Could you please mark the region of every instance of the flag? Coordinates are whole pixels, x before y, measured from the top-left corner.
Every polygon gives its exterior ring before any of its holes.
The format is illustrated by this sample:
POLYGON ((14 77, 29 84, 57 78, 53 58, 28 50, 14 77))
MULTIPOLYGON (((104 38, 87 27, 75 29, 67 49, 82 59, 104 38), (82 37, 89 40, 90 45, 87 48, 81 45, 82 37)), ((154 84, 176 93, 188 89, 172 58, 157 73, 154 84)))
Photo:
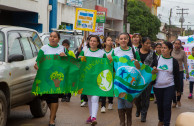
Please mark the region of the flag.
POLYGON ((107 58, 99 58, 89 57, 85 57, 85 58, 81 64, 80 71, 79 88, 79 92, 86 95, 104 96, 107 97, 113 97, 113 92, 114 88, 113 83, 113 66, 107 58))
POLYGON ((155 74, 151 71, 154 69, 150 67, 137 61, 131 61, 129 57, 128 56, 120 57, 115 56, 113 59, 114 59, 114 67, 116 74, 115 73, 114 84, 114 93, 115 97, 119 97, 121 98, 129 101, 132 102, 134 98, 138 97, 141 93, 150 83, 152 81, 156 79, 156 74, 155 74))
POLYGON ((73 93, 77 92, 78 88, 79 78, 79 72, 80 64, 78 60, 74 58, 69 56, 65 57, 61 57, 58 55, 44 55, 37 63, 39 67, 37 74, 34 81, 32 89, 32 93, 36 95, 49 94, 56 94, 73 93))

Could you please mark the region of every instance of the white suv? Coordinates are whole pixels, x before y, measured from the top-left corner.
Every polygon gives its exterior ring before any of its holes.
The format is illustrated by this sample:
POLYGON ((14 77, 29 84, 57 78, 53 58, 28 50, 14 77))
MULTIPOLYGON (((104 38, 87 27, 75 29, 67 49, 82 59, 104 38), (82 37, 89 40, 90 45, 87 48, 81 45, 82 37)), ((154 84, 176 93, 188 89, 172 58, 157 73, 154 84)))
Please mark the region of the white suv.
POLYGON ((29 104, 31 112, 34 117, 41 117, 45 115, 47 111, 47 106, 46 102, 41 100, 37 97, 33 96, 31 93, 32 85, 36 74, 36 70, 32 67, 35 63, 36 57, 40 48, 43 45, 36 31, 31 29, 19 27, 7 26, 1 26, 0 24, 0 126, 5 126, 6 124, 7 118, 10 112, 11 108, 26 104, 29 104))

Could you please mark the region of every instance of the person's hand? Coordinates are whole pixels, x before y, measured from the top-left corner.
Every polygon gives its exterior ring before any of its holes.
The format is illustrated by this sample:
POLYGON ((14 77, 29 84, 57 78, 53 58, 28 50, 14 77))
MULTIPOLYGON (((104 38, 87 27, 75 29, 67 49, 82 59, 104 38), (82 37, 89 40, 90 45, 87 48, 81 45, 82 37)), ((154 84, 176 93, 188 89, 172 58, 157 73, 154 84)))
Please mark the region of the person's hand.
POLYGON ((78 56, 78 58, 82 58, 84 56, 78 56))
POLYGON ((131 61, 135 61, 135 59, 131 59, 131 61))
POLYGON ((37 71, 38 70, 38 66, 36 62, 35 64, 34 67, 37 71))
POLYGON ((112 62, 113 59, 111 55, 108 55, 107 58, 112 62))
POLYGON ((157 67, 154 66, 152 72, 154 74, 158 73, 158 71, 157 67))
POLYGON ((186 76, 187 80, 189 77, 189 73, 187 73, 186 76))
POLYGON ((62 53, 61 51, 60 56, 68 56, 63 52, 62 53))
POLYGON ((180 96, 182 94, 179 92, 177 92, 177 96, 180 96))

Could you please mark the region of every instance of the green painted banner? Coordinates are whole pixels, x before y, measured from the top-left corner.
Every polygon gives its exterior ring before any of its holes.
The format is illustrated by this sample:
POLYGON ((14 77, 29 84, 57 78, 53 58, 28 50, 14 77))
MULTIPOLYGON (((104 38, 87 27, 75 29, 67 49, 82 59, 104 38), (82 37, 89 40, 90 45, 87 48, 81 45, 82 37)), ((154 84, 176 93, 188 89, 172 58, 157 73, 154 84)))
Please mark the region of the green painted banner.
POLYGON ((58 94, 73 93, 77 94, 77 93, 81 94, 82 93, 86 95, 107 96, 113 96, 113 75, 112 77, 113 66, 110 64, 108 59, 106 58, 82 57, 82 61, 69 56, 65 57, 61 57, 58 55, 45 55, 36 63, 38 63, 39 69, 38 69, 36 77, 34 81, 32 89, 32 93, 35 95, 50 94, 58 94))

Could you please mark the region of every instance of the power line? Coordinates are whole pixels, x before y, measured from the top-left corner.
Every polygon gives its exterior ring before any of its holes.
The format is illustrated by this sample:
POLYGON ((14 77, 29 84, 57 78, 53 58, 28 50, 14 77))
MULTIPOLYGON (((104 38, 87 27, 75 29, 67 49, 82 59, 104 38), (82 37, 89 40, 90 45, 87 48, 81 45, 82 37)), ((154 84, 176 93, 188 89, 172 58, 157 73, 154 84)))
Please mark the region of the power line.
POLYGON ((181 13, 177 13, 177 14, 182 16, 180 17, 179 21, 181 24, 181 35, 183 35, 183 23, 185 22, 184 15, 187 14, 188 15, 190 13, 185 13, 183 12, 190 9, 186 9, 182 8, 183 9, 178 9, 176 10, 181 10, 181 13))

